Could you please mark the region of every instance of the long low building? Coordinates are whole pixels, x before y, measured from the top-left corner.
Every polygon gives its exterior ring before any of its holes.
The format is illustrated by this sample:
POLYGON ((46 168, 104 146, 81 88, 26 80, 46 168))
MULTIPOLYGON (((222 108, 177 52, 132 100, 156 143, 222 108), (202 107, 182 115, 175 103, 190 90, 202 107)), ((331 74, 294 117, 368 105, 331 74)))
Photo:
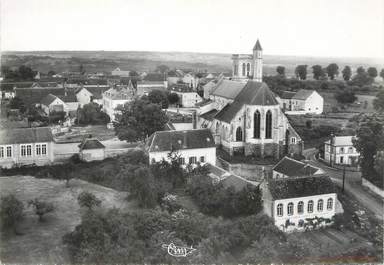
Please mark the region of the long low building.
POLYGON ((41 127, 37 128, 20 128, 9 130, 0 130, 0 168, 9 168, 17 166, 30 165, 34 164, 39 166, 49 164, 54 161, 54 156, 53 152, 54 144, 53 137, 50 128, 46 127, 41 127))

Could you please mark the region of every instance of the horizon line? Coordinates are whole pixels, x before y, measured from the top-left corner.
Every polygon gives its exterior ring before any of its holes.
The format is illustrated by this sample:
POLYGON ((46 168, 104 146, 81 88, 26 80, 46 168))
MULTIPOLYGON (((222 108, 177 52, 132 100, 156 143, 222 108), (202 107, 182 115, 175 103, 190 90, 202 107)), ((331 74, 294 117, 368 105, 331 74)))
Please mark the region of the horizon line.
MULTIPOLYGON (((206 52, 184 51, 166 51, 144 50, 72 50, 67 50, 4 50, 0 52, 0 53, 33 52, 144 52, 151 53, 149 52, 158 53, 187 53, 204 54, 208 54, 227 55, 240 54, 238 53, 228 53, 224 52, 220 53, 216 52, 206 52)), ((383 60, 384 65, 384 57, 376 57, 362 56, 358 57, 350 56, 343 56, 331 55, 327 56, 319 55, 296 55, 276 54, 264 54, 262 55, 271 56, 296 57, 323 58, 328 58, 351 59, 366 59, 379 60, 383 60)), ((249 53, 244 53, 247 54, 249 53)))

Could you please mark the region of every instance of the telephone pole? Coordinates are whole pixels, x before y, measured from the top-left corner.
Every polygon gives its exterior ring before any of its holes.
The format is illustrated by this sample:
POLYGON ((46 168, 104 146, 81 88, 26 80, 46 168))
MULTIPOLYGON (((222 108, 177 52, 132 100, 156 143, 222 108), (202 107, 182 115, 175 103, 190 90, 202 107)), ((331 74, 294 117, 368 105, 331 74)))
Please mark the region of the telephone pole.
POLYGON ((343 172, 342 187, 342 191, 344 194, 345 180, 345 164, 343 167, 343 172))

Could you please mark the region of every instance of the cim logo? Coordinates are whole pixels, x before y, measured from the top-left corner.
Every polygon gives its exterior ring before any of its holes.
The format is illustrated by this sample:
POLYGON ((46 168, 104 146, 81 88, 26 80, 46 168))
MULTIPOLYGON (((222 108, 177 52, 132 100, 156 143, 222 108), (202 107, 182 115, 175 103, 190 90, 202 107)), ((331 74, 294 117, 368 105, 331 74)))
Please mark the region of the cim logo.
POLYGON ((168 254, 174 257, 185 257, 192 253, 192 252, 196 250, 197 249, 192 248, 192 246, 190 247, 185 247, 177 246, 172 243, 168 244, 170 245, 164 244, 162 246, 163 249, 167 249, 168 254))

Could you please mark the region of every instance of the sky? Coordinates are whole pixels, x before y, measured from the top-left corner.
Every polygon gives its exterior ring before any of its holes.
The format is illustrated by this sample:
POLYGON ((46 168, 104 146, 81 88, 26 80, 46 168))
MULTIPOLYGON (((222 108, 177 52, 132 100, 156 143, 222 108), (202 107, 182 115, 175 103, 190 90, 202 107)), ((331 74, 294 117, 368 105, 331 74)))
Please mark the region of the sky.
POLYGON ((250 53, 255 42, 259 38, 265 54, 278 55, 341 57, 370 57, 375 58, 384 57, 384 0, 200 0, 1 0, 1 37, 0 46, 2 50, 24 51, 41 50, 94 50, 143 51, 179 51, 221 53, 250 53))

